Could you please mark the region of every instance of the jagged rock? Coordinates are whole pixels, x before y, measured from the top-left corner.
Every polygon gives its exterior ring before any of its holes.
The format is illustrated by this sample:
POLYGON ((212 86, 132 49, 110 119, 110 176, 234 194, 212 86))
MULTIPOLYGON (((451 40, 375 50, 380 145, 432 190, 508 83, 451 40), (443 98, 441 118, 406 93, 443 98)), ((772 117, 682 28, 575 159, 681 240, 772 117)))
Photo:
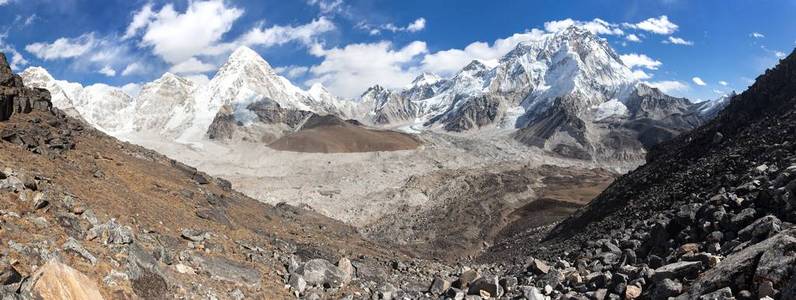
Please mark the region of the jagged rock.
POLYGON ((338 260, 337 267, 344 273, 343 282, 347 283, 351 281, 353 279, 354 273, 354 268, 351 262, 348 258, 344 257, 342 257, 338 260))
POLYGON ((32 287, 32 295, 38 299, 104 299, 94 281, 80 272, 66 265, 55 260, 52 260, 37 270, 31 277, 32 287))
POLYGON ((713 292, 709 293, 699 296, 698 300, 734 300, 733 294, 731 289, 730 287, 727 287, 720 289, 713 292))
POLYGON ((654 278, 655 281, 661 281, 667 278, 671 279, 674 278, 681 278, 694 275, 699 272, 702 266, 702 263, 698 261, 689 262, 687 261, 680 261, 660 267, 660 268, 655 269, 654 278))
POLYGON ((393 299, 395 294, 398 292, 398 289, 390 283, 384 282, 379 285, 377 289, 377 293, 378 299, 384 299, 386 300, 393 299))
POLYGON ((653 299, 660 300, 665 300, 669 298, 669 297, 673 297, 678 295, 682 292, 683 286, 678 282, 672 280, 668 278, 658 282, 657 281, 655 290, 653 294, 653 299))
MULTIPOLYGON (((518 282, 517 278, 512 276, 513 277, 505 277, 501 279, 500 279, 499 283, 503 288, 506 292, 512 292, 517 289, 516 288, 518 284, 518 282)), ((573 272, 573 274, 578 274, 575 272, 573 272)))
POLYGON ((88 261, 93 265, 97 263, 97 258, 89 252, 89 251, 82 247, 78 241, 71 237, 62 245, 63 249, 67 251, 71 251, 79 255, 88 261))
MULTIPOLYGON (((220 256, 214 256, 212 257, 196 257, 194 258, 201 267, 202 270, 208 272, 212 278, 235 283, 242 283, 251 286, 258 286, 261 278, 261 273, 255 268, 243 265, 239 263, 220 256)), ((307 273, 304 274, 305 279, 307 279, 307 273)), ((307 283, 312 284, 309 280, 307 280, 307 283)))
POLYGON ((770 280, 776 284, 782 284, 791 264, 796 263, 796 257, 783 255, 796 247, 796 230, 789 229, 759 243, 755 244, 728 256, 715 267, 706 271, 690 286, 689 293, 692 297, 722 288, 731 286, 738 289, 755 290, 753 286, 747 286, 756 278, 770 280))
POLYGON ((313 259, 306 262, 303 266, 298 269, 296 273, 302 275, 308 284, 314 286, 320 286, 332 288, 340 288, 346 284, 346 275, 342 270, 326 260, 322 259, 313 259))
POLYGON ((781 221, 777 217, 769 215, 761 218, 755 221, 751 224, 745 227, 738 232, 738 236, 744 241, 752 240, 757 241, 767 238, 781 231, 781 221))
POLYGON ((134 236, 132 231, 129 226, 123 226, 117 223, 116 219, 111 219, 107 222, 96 226, 89 230, 87 238, 89 241, 99 237, 101 241, 106 244, 129 244, 133 242, 134 236))
POLYGON ((470 283, 468 290, 468 294, 473 295, 484 295, 485 291, 489 297, 493 297, 498 298, 503 295, 503 289, 498 283, 497 278, 490 278, 492 279, 484 278, 480 278, 470 283))
POLYGON ((466 295, 465 292, 460 289, 454 287, 450 287, 445 293, 445 297, 449 299, 453 299, 460 300, 464 299, 466 295))
POLYGON ((303 293, 306 288, 307 284, 308 283, 304 280, 303 276, 296 274, 291 274, 288 283, 293 290, 298 294, 299 294, 303 293))
POLYGON ((528 268, 528 270, 538 275, 541 274, 546 274, 550 271, 550 267, 544 262, 540 260, 536 259, 532 259, 532 260, 528 268))
POLYGON ((437 276, 433 280, 431 285, 429 289, 429 292, 433 295, 442 295, 445 291, 449 289, 451 284, 445 279, 437 276))
POLYGON ((472 270, 467 270, 463 272, 462 273, 459 277, 458 279, 453 282, 452 286, 458 289, 464 290, 468 288, 470 283, 477 279, 479 275, 477 271, 470 269, 472 270))
POLYGON ((190 241, 195 242, 201 242, 205 240, 209 237, 209 233, 206 232, 193 229, 183 229, 181 232, 181 237, 190 241))
POLYGON ((0 285, 8 285, 16 283, 22 281, 22 276, 13 266, 9 264, 4 262, 0 262, 0 285))

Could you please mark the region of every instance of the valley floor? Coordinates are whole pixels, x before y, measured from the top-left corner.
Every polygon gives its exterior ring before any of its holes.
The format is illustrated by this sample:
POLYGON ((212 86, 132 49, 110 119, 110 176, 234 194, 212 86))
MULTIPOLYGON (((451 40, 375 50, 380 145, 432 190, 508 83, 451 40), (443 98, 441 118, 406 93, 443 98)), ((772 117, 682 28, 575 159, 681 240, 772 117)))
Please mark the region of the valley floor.
MULTIPOLYGON (((276 151, 262 144, 248 143, 225 144, 207 141, 200 144, 174 146, 157 138, 139 135, 128 135, 121 138, 157 151, 213 175, 230 180, 236 189, 255 199, 271 204, 284 203, 307 208, 357 227, 369 238, 398 246, 419 256, 453 260, 475 254, 500 235, 511 231, 512 218, 534 210, 527 205, 545 195, 548 202, 575 199, 579 200, 559 205, 547 205, 547 210, 539 211, 538 217, 559 210, 570 211, 594 197, 617 175, 635 167, 634 163, 601 163, 555 157, 537 148, 530 148, 511 139, 506 131, 495 129, 474 136, 426 131, 417 135, 424 145, 415 150, 383 152, 322 154, 276 151), (473 223, 475 232, 457 230, 450 236, 435 234, 437 228, 459 228, 453 223, 467 220, 436 220, 427 216, 453 208, 467 215, 477 216, 481 221, 473 223), (513 185, 518 179, 527 182, 518 189, 513 185), (457 250, 455 255, 446 254, 448 250, 457 250)), ((549 218, 539 223, 549 223, 559 219, 549 218)))

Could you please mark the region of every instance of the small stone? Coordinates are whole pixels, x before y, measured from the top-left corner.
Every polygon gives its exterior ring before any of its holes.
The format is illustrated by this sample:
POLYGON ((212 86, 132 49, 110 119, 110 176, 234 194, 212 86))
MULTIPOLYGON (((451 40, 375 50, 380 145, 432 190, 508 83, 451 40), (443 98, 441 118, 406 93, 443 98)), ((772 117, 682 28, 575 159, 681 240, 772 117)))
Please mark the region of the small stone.
POLYGON ((179 273, 184 274, 195 274, 195 269, 187 265, 180 263, 174 265, 175 270, 179 273))
POLYGON ((625 299, 632 300, 632 299, 636 299, 640 297, 642 293, 642 288, 634 285, 628 285, 625 291, 624 295, 625 299))
POLYGON ((530 271, 537 275, 542 274, 546 274, 550 271, 550 267, 545 263, 542 261, 537 259, 533 259, 528 269, 530 271))
POLYGON ((354 273, 354 268, 351 262, 348 258, 342 257, 341 257, 337 264, 338 267, 345 275, 342 282, 346 283, 350 282, 353 277, 354 273))
POLYGON ((193 242, 201 242, 205 240, 208 236, 207 232, 191 229, 183 229, 181 232, 181 237, 182 237, 193 242))
POLYGON ((33 197, 33 206, 32 206, 34 210, 38 210, 44 208, 49 205, 49 201, 48 201, 43 193, 37 192, 36 192, 33 197))
POLYGON ((513 277, 507 277, 500 279, 499 283, 503 288, 506 292, 512 292, 517 289, 516 288, 518 284, 518 282, 517 278, 512 276, 513 277))

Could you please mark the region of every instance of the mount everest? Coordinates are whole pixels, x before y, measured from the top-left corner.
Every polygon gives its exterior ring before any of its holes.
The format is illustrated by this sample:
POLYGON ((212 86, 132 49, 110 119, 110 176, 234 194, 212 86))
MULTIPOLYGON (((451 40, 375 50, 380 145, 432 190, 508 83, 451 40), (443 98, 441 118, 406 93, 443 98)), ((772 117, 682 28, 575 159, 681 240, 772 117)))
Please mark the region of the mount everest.
POLYGON ((686 99, 671 97, 634 79, 632 72, 606 42, 585 30, 574 26, 518 45, 495 64, 475 60, 449 79, 425 72, 402 90, 389 90, 377 85, 370 88, 358 99, 348 100, 335 97, 318 83, 305 91, 281 76, 253 50, 243 47, 236 50, 208 83, 200 84, 170 73, 144 86, 138 95, 131 97, 120 89, 100 84, 84 87, 79 84, 54 79, 44 68, 28 68, 21 74, 26 85, 43 88, 51 92, 55 106, 112 135, 123 136, 129 133, 146 133, 182 143, 200 143, 204 140, 240 140, 269 143, 297 129, 311 115, 335 115, 343 119, 355 119, 372 126, 413 130, 475 131, 481 128, 498 128, 507 132, 518 141, 566 156, 588 159, 643 159, 646 147, 698 126, 723 107, 727 101, 694 104, 686 99))

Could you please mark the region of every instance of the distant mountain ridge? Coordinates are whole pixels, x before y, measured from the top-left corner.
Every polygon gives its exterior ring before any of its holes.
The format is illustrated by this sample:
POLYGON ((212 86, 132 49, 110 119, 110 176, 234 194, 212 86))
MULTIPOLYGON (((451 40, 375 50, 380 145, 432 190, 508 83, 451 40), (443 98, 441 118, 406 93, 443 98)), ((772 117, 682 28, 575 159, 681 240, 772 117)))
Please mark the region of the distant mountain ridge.
POLYGON ((87 86, 56 80, 42 68, 30 68, 21 74, 27 84, 51 90, 54 105, 108 133, 147 132, 172 140, 188 143, 206 140, 243 140, 268 143, 299 128, 295 127, 311 115, 335 115, 343 119, 356 119, 367 125, 393 128, 407 126, 415 130, 439 130, 460 132, 492 127, 512 131, 512 137, 525 144, 538 147, 566 156, 587 159, 643 159, 648 147, 698 126, 726 105, 726 101, 695 104, 686 99, 671 97, 637 80, 606 41, 577 26, 519 44, 494 65, 474 60, 449 79, 425 72, 401 90, 390 90, 378 85, 371 87, 355 100, 337 98, 318 83, 304 91, 281 76, 256 52, 244 46, 236 50, 208 83, 200 85, 170 73, 144 86, 137 97, 129 97, 119 89, 101 85, 87 86))

